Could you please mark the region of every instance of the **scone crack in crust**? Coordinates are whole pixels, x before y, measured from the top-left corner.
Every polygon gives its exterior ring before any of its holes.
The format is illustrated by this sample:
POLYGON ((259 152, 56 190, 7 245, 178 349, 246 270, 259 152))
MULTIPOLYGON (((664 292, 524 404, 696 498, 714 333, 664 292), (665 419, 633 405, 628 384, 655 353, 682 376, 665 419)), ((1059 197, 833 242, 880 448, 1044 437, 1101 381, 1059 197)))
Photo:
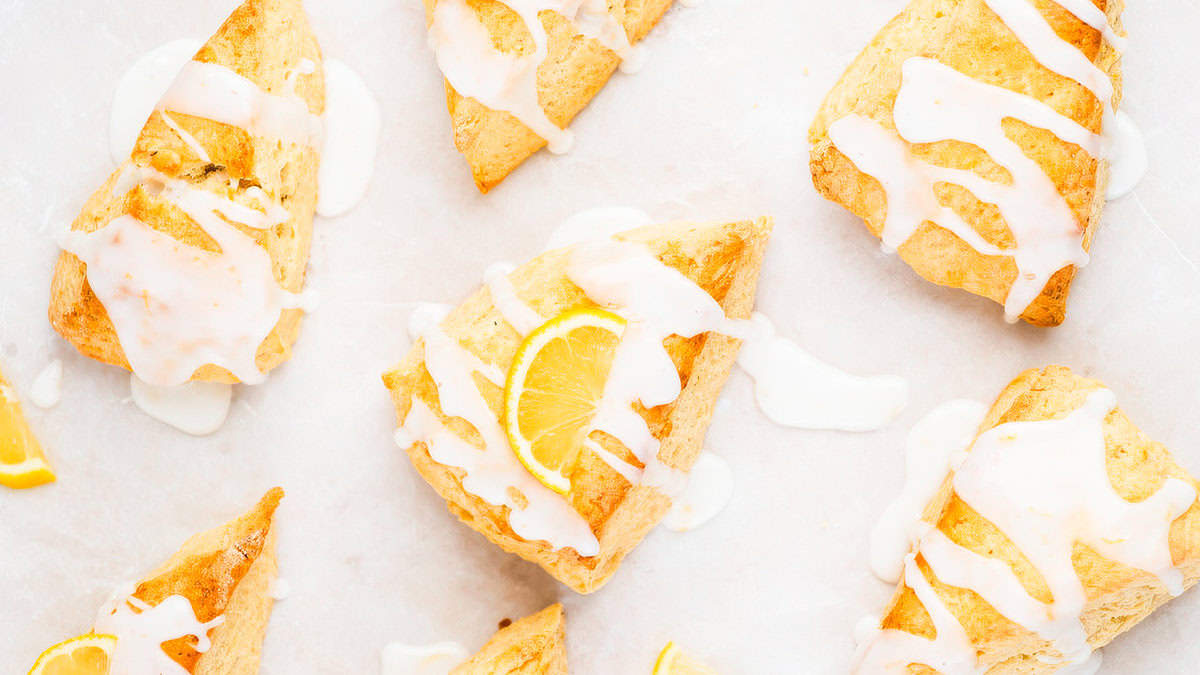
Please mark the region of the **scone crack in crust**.
MULTIPOLYGON (((621 560, 664 515, 670 502, 660 487, 632 483, 591 452, 582 452, 565 499, 556 495, 583 524, 594 543, 589 555, 581 555, 580 549, 521 536, 512 525, 513 508, 488 502, 464 486, 464 471, 434 460, 427 443, 409 438, 401 442, 419 472, 447 502, 452 512, 500 547, 536 563, 578 592, 593 592, 614 573, 621 560)), ((619 240, 646 247, 663 264, 678 271, 705 290, 731 319, 749 317, 762 254, 771 225, 768 219, 717 225, 672 224, 648 227, 617 236, 619 240)), ((736 355, 737 340, 708 332, 691 339, 673 338, 663 343, 681 378, 681 391, 674 403, 636 411, 659 445, 657 461, 676 471, 687 471, 698 454, 716 398, 736 355)), ((522 339, 497 310, 486 286, 449 314, 439 328, 487 366, 502 370, 511 362, 522 339)), ((588 297, 567 278, 571 249, 546 252, 508 276, 517 294, 543 317, 554 317, 569 309, 589 304, 588 297)), ((413 410, 432 410, 442 417, 438 391, 425 361, 426 342, 422 339, 398 366, 384 375, 402 425, 409 427, 413 410)), ((493 416, 500 416, 502 387, 477 377, 475 381, 493 416)), ((452 417, 442 422, 466 438, 479 438, 479 431, 452 417)), ((500 451, 512 455, 506 441, 500 451)), ((627 451, 614 442, 612 449, 627 451)))
POLYGON ((88 357, 136 371, 148 383, 193 379, 224 382, 253 381, 289 357, 303 311, 290 296, 303 288, 316 198, 317 138, 325 103, 320 51, 299 0, 247 0, 188 63, 142 129, 131 156, 87 202, 64 241, 67 247, 56 266, 48 315, 54 328, 88 357), (179 245, 200 250, 196 258, 230 257, 220 240, 227 231, 250 282, 264 288, 207 299, 242 305, 219 315, 183 292, 170 291, 170 276, 202 275, 179 289, 224 288, 215 272, 201 270, 179 245), (134 306, 117 307, 121 283, 136 295, 162 301, 167 311, 139 317, 134 306), (182 343, 193 338, 208 345, 237 341, 238 347, 214 347, 211 355, 196 351, 190 362, 171 363, 169 375, 153 372, 194 347, 182 343), (172 329, 168 320, 209 327, 214 335, 192 335, 182 326, 172 329), (95 275, 118 274, 124 267, 137 281, 106 280, 98 284, 95 275), (136 354, 142 344, 156 345, 163 354, 136 354), (273 297, 256 306, 245 298, 261 292, 273 297), (230 92, 226 97, 196 95, 212 87, 230 92), (140 333, 143 318, 163 339, 140 333), (105 231, 114 223, 126 232, 105 231), (132 255, 134 245, 144 247, 141 255, 132 255), (82 258, 92 259, 91 271, 82 258))
POLYGON ((1031 673, 1056 671, 1061 661, 1085 662, 1100 648, 1200 579, 1200 508, 1196 501, 1196 483, 1161 446, 1147 438, 1115 404, 1113 394, 1097 381, 1080 377, 1062 366, 1024 372, 1005 389, 990 410, 967 457, 925 510, 926 529, 906 561, 904 576, 880 623, 880 631, 862 652, 856 672, 873 673, 890 664, 919 672, 1031 673))
POLYGON ((1104 2, 1103 12, 1086 3, 1021 0, 915 0, 875 36, 827 96, 810 130, 812 176, 818 190, 865 220, 870 230, 928 281, 970 291, 1005 305, 1007 319, 1054 326, 1063 321, 1067 294, 1076 269, 1084 264, 1104 201, 1115 107, 1120 99, 1121 2, 1104 2))

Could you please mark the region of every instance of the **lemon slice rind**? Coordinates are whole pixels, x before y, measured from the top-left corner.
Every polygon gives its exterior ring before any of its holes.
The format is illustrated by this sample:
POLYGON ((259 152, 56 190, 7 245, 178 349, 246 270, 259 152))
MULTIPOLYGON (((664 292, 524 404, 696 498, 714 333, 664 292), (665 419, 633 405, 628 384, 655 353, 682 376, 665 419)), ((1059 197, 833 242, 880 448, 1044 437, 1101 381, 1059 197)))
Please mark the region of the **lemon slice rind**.
POLYGON ((623 334, 626 324, 625 320, 616 314, 598 308, 586 307, 567 311, 548 321, 526 336, 518 350, 506 378, 504 400, 504 426, 512 449, 522 464, 538 481, 559 494, 566 494, 570 488, 570 479, 561 473, 541 463, 534 455, 532 441, 524 436, 520 429, 520 398, 525 389, 524 383, 538 355, 551 341, 563 337, 580 328, 591 327, 601 328, 619 337, 623 334))

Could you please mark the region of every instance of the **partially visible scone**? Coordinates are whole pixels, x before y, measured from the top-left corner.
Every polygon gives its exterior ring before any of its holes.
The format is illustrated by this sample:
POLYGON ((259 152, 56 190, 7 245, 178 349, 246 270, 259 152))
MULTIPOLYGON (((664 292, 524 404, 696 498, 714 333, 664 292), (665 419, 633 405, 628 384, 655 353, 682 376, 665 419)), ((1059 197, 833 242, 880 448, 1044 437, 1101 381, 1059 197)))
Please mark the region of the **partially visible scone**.
POLYGON ((568 667, 564 628, 565 620, 561 604, 555 604, 537 613, 516 621, 498 631, 477 654, 465 663, 451 671, 451 675, 566 675, 568 667))
MULTIPOLYGON (((1071 584, 1063 585, 1063 597, 1056 599, 1049 586, 1061 575, 1031 562, 1041 553, 1019 547, 1001 526, 981 514, 977 508, 994 515, 1001 508, 1021 515, 1022 504, 1011 504, 1010 497, 1027 488, 1009 483, 1007 474, 982 476, 993 483, 982 496, 962 497, 953 476, 925 511, 924 520, 935 528, 922 537, 898 590, 882 616, 881 632, 868 646, 859 673, 883 672, 884 661, 900 672, 939 673, 929 662, 931 655, 954 655, 961 666, 993 674, 1056 672, 1062 664, 1062 646, 1071 644, 1073 633, 1084 639, 1075 658, 1082 658, 1136 624, 1200 578, 1200 505, 1195 501, 1196 483, 1163 446, 1147 438, 1118 407, 1104 414, 1109 402, 1087 414, 1080 411, 1097 403, 1096 395, 1111 397, 1100 382, 1076 375, 1062 366, 1024 372, 1003 391, 984 420, 974 446, 958 470, 969 471, 985 434, 1004 432, 989 442, 1016 444, 1047 431, 1024 423, 1068 420, 1072 415, 1095 414, 1102 433, 1094 452, 1103 454, 1108 485, 1097 489, 1116 493, 1098 496, 1065 518, 1083 528, 1140 521, 1153 525, 1130 533, 1113 530, 1087 532, 1093 543, 1076 540, 1062 560, 1072 569, 1082 591, 1082 610, 1077 617, 1054 602, 1067 602, 1071 584), (1100 546, 1125 546, 1147 559, 1161 547, 1165 569, 1139 569, 1100 552, 1100 546), (1021 623, 1021 607, 1039 620, 1040 635, 1021 623), (938 577, 938 565, 943 576, 953 575, 958 586, 938 577), (994 592, 991 603, 982 596, 994 592)), ((1044 528, 1044 503, 1068 510, 1071 497, 1037 494, 1038 505, 1026 504, 1022 522, 1044 528)), ((1049 484, 1036 473, 1064 471, 1059 463, 1047 458, 1042 467, 1026 466, 1031 485, 1049 484)), ((1057 478, 1078 485, 1096 477, 1083 462, 1057 478)), ((1034 538, 1040 547, 1049 539, 1034 538)), ((1064 435, 1062 443, 1076 440, 1064 435)))

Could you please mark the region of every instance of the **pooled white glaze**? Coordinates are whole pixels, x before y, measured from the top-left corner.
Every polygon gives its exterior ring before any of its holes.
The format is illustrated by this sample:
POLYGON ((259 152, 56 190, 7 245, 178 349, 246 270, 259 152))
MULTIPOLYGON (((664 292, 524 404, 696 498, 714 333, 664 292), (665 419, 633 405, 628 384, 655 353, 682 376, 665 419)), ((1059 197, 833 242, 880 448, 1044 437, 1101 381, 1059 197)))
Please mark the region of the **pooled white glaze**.
POLYGON ((654 220, 650 215, 639 209, 627 207, 600 207, 576 213, 562 222, 552 233, 544 250, 554 250, 585 242, 608 239, 619 233, 653 224, 654 220))
POLYGON ((870 564, 875 575, 882 580, 891 583, 899 582, 905 559, 921 530, 921 515, 953 468, 974 439, 988 409, 982 402, 958 398, 942 404, 930 412, 913 426, 907 438, 905 481, 901 493, 886 509, 872 531, 870 542, 870 564))
POLYGON ((30 389, 30 401, 40 408, 48 409, 57 405, 61 401, 63 373, 63 364, 61 360, 55 359, 42 370, 35 379, 30 389))
POLYGON ((93 632, 117 636, 117 642, 110 657, 109 675, 187 675, 187 671, 167 655, 162 648, 162 643, 188 636, 196 638, 192 648, 201 654, 212 647, 207 632, 224 623, 224 615, 207 622, 200 622, 195 615, 190 601, 181 595, 172 595, 155 606, 151 606, 134 597, 132 585, 121 590, 100 612, 93 632))
POLYGON ((728 462, 718 455, 703 450, 688 473, 687 486, 672 502, 671 507, 662 522, 667 528, 677 532, 686 532, 704 525, 723 510, 732 498, 734 486, 733 475, 728 462))
POLYGON ((548 118, 539 100, 537 84, 538 69, 548 55, 548 35, 539 17, 540 11, 553 11, 572 22, 583 35, 595 39, 625 60, 633 51, 623 27, 608 11, 606 0, 502 0, 504 4, 522 19, 534 43, 534 52, 524 55, 509 54, 496 49, 488 30, 479 20, 472 7, 464 0, 439 0, 433 11, 428 36, 439 66, 448 82, 462 96, 476 99, 489 108, 508 112, 546 141, 551 152, 566 153, 574 142, 572 132, 561 128, 548 118))
POLYGON ((1123 111, 1117 111, 1115 118, 1115 123, 1108 134, 1111 140, 1110 151, 1110 166, 1109 181, 1106 194, 1107 199, 1112 200, 1118 199, 1132 192, 1148 170, 1148 156, 1143 134, 1131 117, 1123 111))
POLYGON ((107 311, 132 369, 145 383, 166 387, 186 382, 198 368, 209 363, 227 368, 244 383, 257 383, 266 379, 255 363, 257 349, 276 324, 283 309, 301 307, 302 298, 279 287, 268 252, 230 222, 261 230, 286 221, 289 214, 276 203, 262 203, 263 212, 146 168, 130 167, 114 189, 119 195, 139 185, 181 209, 219 245, 220 253, 191 247, 125 214, 95 232, 71 231, 63 238, 62 247, 86 263, 89 284, 107 311))
MULTIPOLYGON (((1047 130, 1104 161, 1114 157, 1111 135, 1117 125, 1113 111, 1113 85, 1109 77, 1070 43, 1060 38, 1041 14, 1028 0, 985 0, 991 8, 1043 66, 1079 83, 1093 93, 1101 103, 1103 136, 1095 134, 1036 99, 975 80, 933 60, 917 56, 904 61, 902 82, 893 113, 897 134, 873 121, 853 114, 833 122, 829 130, 830 140, 864 172, 878 179, 886 192, 888 209, 881 237, 887 250, 896 250, 927 220, 947 229, 982 254, 1011 256, 1019 271, 1005 301, 1005 318, 1014 322, 1041 292, 1053 273, 1069 265, 1086 265, 1082 227, 1053 182, 1004 132, 1000 122, 1010 117, 1047 130), (983 240, 960 216, 940 204, 932 188, 941 182, 959 185, 1000 210, 1016 242, 1015 248, 1003 250, 983 240), (990 182, 971 171, 940 168, 913 156, 908 145, 943 141, 958 140, 978 146, 1011 174, 1011 184, 990 182)), ((1099 30, 1120 49, 1124 45, 1101 12, 1086 1, 1065 1, 1059 4, 1099 30)))
MULTIPOLYGON (((320 148, 322 133, 321 118, 311 113, 305 100, 288 91, 278 94, 266 92, 251 81, 225 66, 213 63, 189 61, 183 65, 170 86, 155 106, 155 110, 168 111, 204 118, 244 129, 250 134, 320 148)), ((295 66, 294 73, 305 74, 315 65, 306 60, 295 66)))
POLYGON ((271 581, 268 594, 274 601, 280 601, 289 597, 291 593, 291 585, 286 579, 277 577, 271 581))
MULTIPOLYGON (((1112 392, 1097 389, 1077 410, 1059 419, 1001 424, 980 434, 952 481, 957 496, 1010 539, 1045 581, 1053 601, 1044 604, 1027 593, 1009 565, 958 546, 937 528, 929 527, 921 536, 916 549, 943 583, 974 591, 1004 616, 1053 643, 1065 662, 1085 665, 1093 656, 1080 618, 1087 598, 1072 564, 1073 544, 1086 543, 1103 557, 1155 575, 1172 596, 1183 591, 1183 574, 1173 565, 1169 544, 1170 525, 1197 499, 1194 487, 1186 481, 1169 477, 1155 494, 1137 503, 1126 501, 1114 490, 1109 479, 1103 422, 1116 405, 1112 392)), ((913 552, 906 563, 904 578, 934 619, 938 638, 932 641, 895 630, 882 631, 867 650, 859 672, 883 672, 877 668, 896 659, 929 665, 947 673, 978 671, 973 645, 958 637, 962 629, 915 566, 913 552), (948 671, 942 664, 957 664, 948 671)))
POLYGON ((232 397, 232 385, 220 383, 193 381, 171 386, 157 386, 146 384, 134 373, 130 378, 132 399, 137 407, 151 417, 188 434, 199 436, 209 435, 220 429, 229 413, 232 397))
POLYGON ((191 39, 180 39, 161 45, 139 58, 121 78, 114 94, 110 120, 109 139, 110 153, 114 162, 119 164, 129 158, 142 128, 181 69, 203 45, 202 41, 191 39))
POLYGON ((324 62, 326 93, 326 105, 323 119, 324 139, 319 170, 317 213, 327 217, 334 217, 350 211, 365 196, 373 173, 381 127, 381 114, 377 100, 360 75, 341 61, 327 58, 324 62))
POLYGON ((470 654, 464 646, 455 642, 442 642, 429 645, 415 646, 394 642, 386 645, 382 652, 382 675, 446 675, 452 670, 469 659, 470 654))
POLYGON ((755 313, 747 330, 742 331, 743 343, 738 355, 737 364, 754 379, 756 399, 762 412, 775 423, 785 426, 812 429, 834 429, 852 431, 865 431, 877 429, 889 423, 907 405, 908 385, 903 378, 892 376, 863 377, 849 374, 810 355, 795 342, 777 335, 773 324, 763 314, 755 313))

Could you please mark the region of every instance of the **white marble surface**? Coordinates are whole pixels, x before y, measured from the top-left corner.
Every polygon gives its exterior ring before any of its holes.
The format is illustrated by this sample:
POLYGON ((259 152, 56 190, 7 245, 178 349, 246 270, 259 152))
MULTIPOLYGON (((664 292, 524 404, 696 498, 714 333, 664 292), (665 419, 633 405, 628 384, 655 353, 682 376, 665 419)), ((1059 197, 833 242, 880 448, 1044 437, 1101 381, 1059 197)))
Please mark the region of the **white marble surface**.
MULTIPOLYGON (((378 170, 366 202, 342 219, 318 221, 310 279, 323 301, 306 323, 293 359, 262 386, 238 391, 227 427, 209 438, 190 438, 141 414, 129 402, 128 375, 80 357, 51 331, 44 316, 55 249, 52 239, 111 169, 107 135, 110 101, 119 76, 139 55, 165 41, 210 34, 236 2, 9 0, 0 3, 0 124, 5 160, 0 176, 0 361, 23 394, 51 359, 65 360, 64 401, 52 410, 27 409, 60 475, 58 484, 28 492, 0 491, 1 671, 23 672, 42 648, 84 630, 111 588, 157 564, 190 534, 228 519, 276 483, 289 491, 279 515, 282 572, 293 592, 276 607, 265 649, 264 674, 375 673, 386 642, 482 644, 503 617, 519 617, 558 599, 566 603, 573 673, 647 673, 662 643, 675 638, 726 673, 844 672, 852 656, 852 628, 861 615, 879 609, 891 591, 868 571, 867 538, 878 514, 900 489, 906 427, 944 399, 990 399, 1020 369, 1058 361, 1107 380, 1135 421, 1199 472, 1200 291, 1197 168, 1200 164, 1200 97, 1192 87, 1200 9, 1189 3, 1130 2, 1126 108, 1147 133, 1151 173, 1133 194, 1109 206, 1088 267, 1076 282, 1066 325, 1052 330, 1006 325, 994 304, 920 282, 898 259, 885 257, 857 220, 815 195, 807 171, 806 129, 820 99, 853 56, 904 1, 718 0, 672 9, 647 41, 648 63, 637 76, 618 75, 576 123, 577 148, 565 157, 539 154, 488 196, 478 195, 451 144, 441 81, 424 40, 422 8, 416 0, 308 0, 325 51, 358 69, 379 97, 385 118, 378 170), (607 587, 591 597, 578 597, 529 564, 500 552, 453 518, 392 443, 393 412, 378 375, 407 349, 404 325, 413 300, 456 302, 475 287, 489 263, 533 256, 560 219, 585 208, 616 203, 640 207, 661 218, 717 219, 772 214, 778 223, 761 285, 760 308, 815 355, 857 373, 900 373, 914 385, 910 405, 894 425, 872 434, 777 429, 756 411, 748 378, 735 373, 709 435, 709 446, 731 463, 737 487, 731 505, 707 526, 683 535, 660 529, 645 540, 607 587)), ((1188 594, 1106 649, 1104 673, 1184 673, 1200 658, 1200 595, 1188 594)))

